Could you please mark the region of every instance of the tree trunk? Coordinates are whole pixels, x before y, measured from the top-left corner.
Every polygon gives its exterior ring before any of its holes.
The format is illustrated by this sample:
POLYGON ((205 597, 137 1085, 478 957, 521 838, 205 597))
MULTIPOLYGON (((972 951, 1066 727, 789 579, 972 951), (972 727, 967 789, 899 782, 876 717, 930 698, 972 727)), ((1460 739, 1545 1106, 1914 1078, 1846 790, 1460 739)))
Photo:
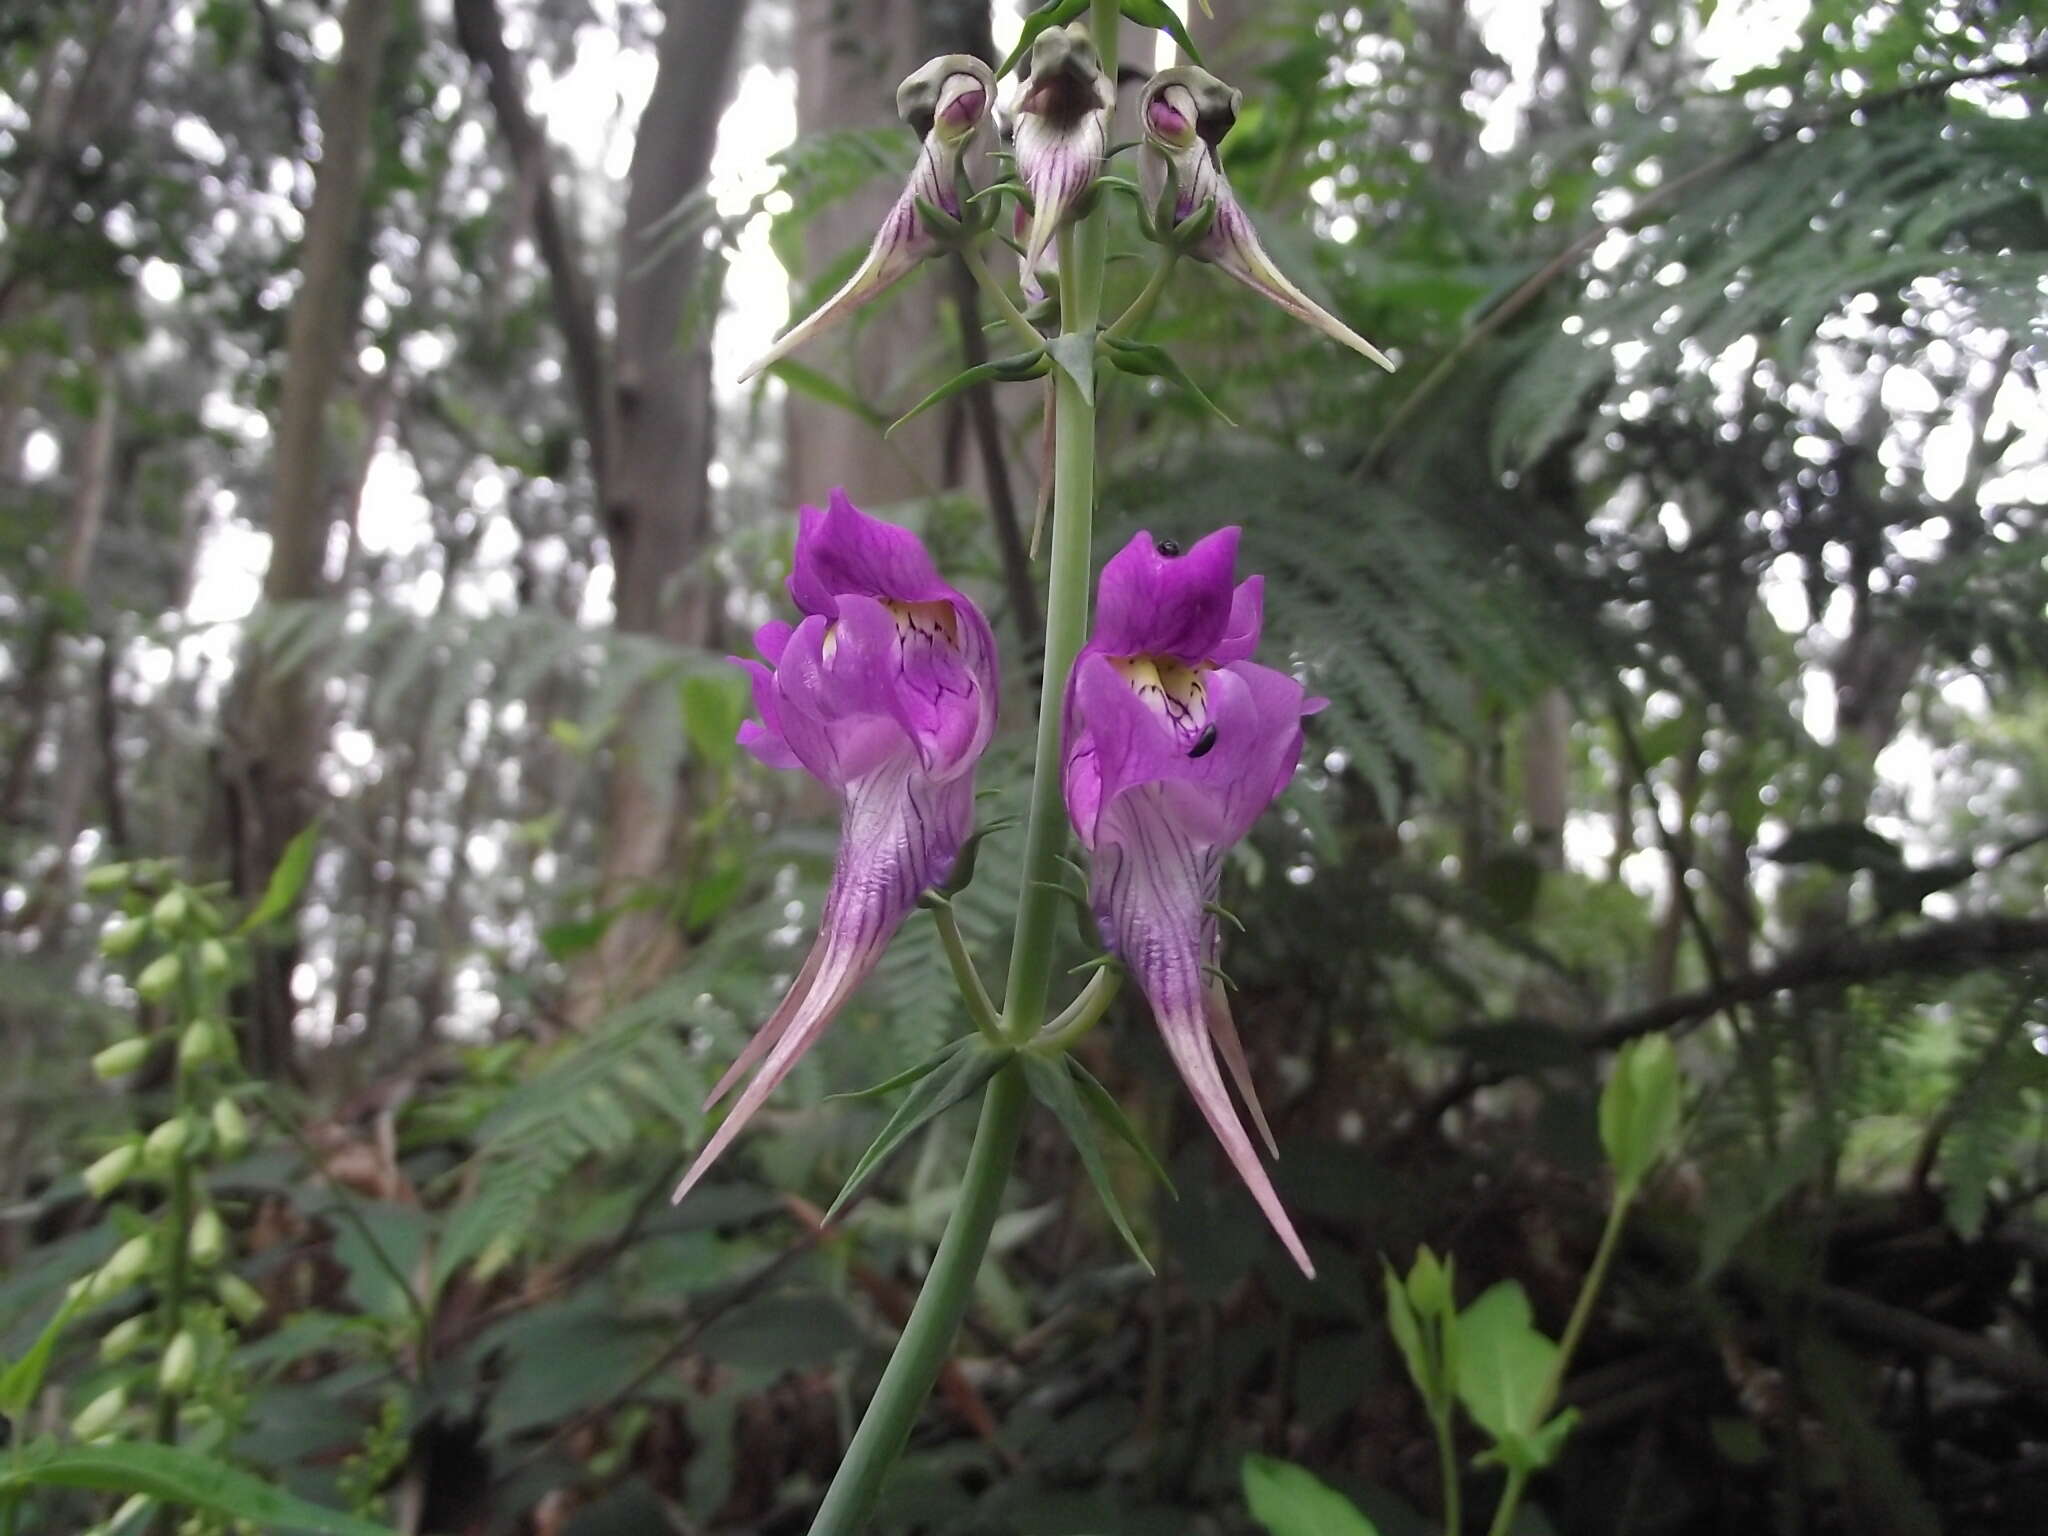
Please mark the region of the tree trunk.
MULTIPOLYGON (((670 0, 653 88, 636 135, 620 254, 612 410, 616 435, 604 516, 614 565, 616 629, 685 646, 706 646, 714 637, 718 590, 706 562, 711 534, 709 471, 714 421, 709 327, 686 336, 682 329, 707 256, 701 243, 688 237, 665 242, 655 226, 704 185, 721 115, 730 95, 743 6, 726 0, 670 0)), ((680 934, 666 912, 621 906, 677 876, 679 835, 686 823, 684 784, 674 765, 647 759, 632 724, 638 716, 676 708, 672 691, 656 688, 628 708, 608 788, 600 902, 615 915, 580 981, 573 1016, 586 1026, 611 1003, 646 989, 680 954, 680 934)))
POLYGON ((1543 870, 1561 870, 1564 866, 1564 833, 1569 810, 1570 730, 1571 720, 1568 700, 1562 689, 1552 689, 1543 694, 1531 708, 1523 736, 1523 787, 1531 850, 1543 870))
MULTIPOLYGON (((903 135, 901 162, 906 173, 911 163, 911 131, 898 125, 894 105, 895 86, 927 57, 926 0, 796 0, 794 30, 800 137, 852 129, 894 128, 903 135)), ((931 494, 941 482, 927 467, 939 464, 950 412, 934 411, 884 440, 880 428, 842 408, 791 392, 787 407, 785 484, 790 502, 822 504, 828 490, 840 485, 864 508, 931 494)), ((937 290, 930 272, 919 272, 877 303, 879 310, 815 343, 799 362, 846 381, 857 397, 888 411, 905 408, 919 395, 920 367, 937 343, 937 290)), ((901 189, 901 178, 881 175, 863 190, 813 215, 806 227, 806 286, 851 249, 865 250, 901 189)))
MULTIPOLYGON (((264 585, 266 604, 305 601, 319 596, 334 512, 325 491, 328 404, 347 355, 357 300, 356 244, 386 35, 392 18, 392 0, 348 0, 342 18, 344 46, 321 103, 321 155, 301 253, 302 282, 291 309, 276 439, 275 476, 270 522, 272 549, 264 585)), ((314 692, 297 677, 265 675, 253 658, 245 660, 223 753, 236 891, 247 899, 261 892, 289 840, 307 823, 316 808, 321 719, 314 692)), ((289 941, 254 946, 248 1060, 257 1073, 275 1075, 290 1071, 294 1006, 289 984, 298 946, 289 941)))

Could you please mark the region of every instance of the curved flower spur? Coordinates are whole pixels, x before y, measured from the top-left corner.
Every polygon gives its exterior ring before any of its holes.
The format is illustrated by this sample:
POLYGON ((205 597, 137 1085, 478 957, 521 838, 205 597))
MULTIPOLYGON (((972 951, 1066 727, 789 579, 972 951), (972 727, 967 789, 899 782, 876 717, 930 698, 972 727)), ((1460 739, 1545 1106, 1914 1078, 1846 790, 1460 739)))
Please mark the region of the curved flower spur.
POLYGON ((986 64, 968 54, 935 57, 903 81, 897 91, 898 116, 920 137, 919 157, 906 186, 882 222, 866 257, 846 283, 818 308, 780 337, 770 350, 741 375, 742 383, 840 322, 893 286, 926 258, 945 248, 955 233, 979 233, 970 227, 963 159, 980 126, 988 118, 995 94, 995 79, 986 64))
POLYGON ((1234 125, 1243 94, 1197 66, 1178 66, 1155 73, 1139 98, 1142 130, 1141 177, 1153 215, 1153 237, 1174 244, 1174 234, 1187 229, 1183 253, 1211 264, 1300 319, 1392 373, 1396 365, 1383 353, 1310 299, 1276 267, 1263 248, 1250 219, 1229 184, 1220 162, 1220 143, 1234 125))
POLYGON ((733 658, 751 674, 759 720, 742 726, 738 742, 771 767, 804 770, 843 797, 842 835, 817 939, 787 995, 709 1095, 708 1110, 759 1062, 759 1070, 686 1173, 674 1197, 680 1201, 778 1086, 873 968, 921 895, 947 879, 972 828, 975 767, 993 732, 998 707, 994 635, 978 605, 940 577, 916 535, 861 513, 841 491, 833 491, 827 509, 802 508, 787 592, 804 616, 797 625, 774 621, 758 630, 755 642, 766 663, 733 658))
POLYGON ((1065 702, 1064 796, 1070 819, 1093 860, 1091 902, 1102 940, 1134 975, 1150 1004, 1170 1056, 1227 1156, 1297 1265, 1312 1278, 1313 1267, 1233 1107, 1216 1062, 1221 1055, 1267 1145, 1274 1149, 1217 968, 1220 940, 1216 901, 1224 857, 1290 780, 1303 749, 1302 717, 1324 706, 1289 675, 1250 661, 1262 628, 1262 578, 1232 585, 1239 530, 1232 527, 1211 534, 1185 551, 1140 532, 1101 572, 1096 629, 1075 665, 1065 702))

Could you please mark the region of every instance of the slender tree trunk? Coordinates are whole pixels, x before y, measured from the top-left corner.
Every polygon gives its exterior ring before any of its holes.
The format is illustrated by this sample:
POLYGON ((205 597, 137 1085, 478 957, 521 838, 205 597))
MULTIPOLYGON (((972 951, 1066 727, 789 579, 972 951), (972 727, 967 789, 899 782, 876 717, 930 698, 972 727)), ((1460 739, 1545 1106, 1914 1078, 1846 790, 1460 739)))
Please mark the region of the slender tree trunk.
MULTIPOLYGON (((704 185, 720 119, 731 92, 743 5, 726 0, 670 0, 653 89, 637 130, 620 252, 611 418, 616 435, 605 495, 605 522, 614 567, 617 629, 685 646, 706 646, 715 634, 718 589, 707 562, 712 528, 709 479, 714 420, 709 327, 684 335, 691 300, 704 278, 705 249, 695 238, 663 240, 658 225, 704 185)), ((634 722, 676 707, 671 690, 655 688, 629 707, 607 789, 600 901, 615 915, 578 983, 573 1016, 588 1025, 611 1003, 643 990, 674 964, 681 947, 680 932, 665 910, 624 905, 677 879, 687 812, 684 780, 674 766, 647 757, 634 722)))
POLYGON ((1564 831, 1569 810, 1570 724, 1569 702, 1562 689, 1552 689, 1543 694, 1531 708, 1523 735, 1523 788, 1531 848, 1541 867, 1549 871, 1564 868, 1564 831))
MULTIPOLYGON (((926 0, 796 0, 794 29, 800 137, 852 129, 896 128, 904 137, 903 166, 910 164, 910 131, 899 127, 894 105, 895 86, 927 57, 926 0)), ((883 440, 881 428, 843 408, 791 392, 786 411, 785 485, 791 503, 822 503, 828 490, 842 485, 857 503, 871 507, 929 494, 939 486, 921 467, 938 464, 952 412, 935 411, 883 440)), ((937 343, 936 289, 915 277, 878 302, 879 311, 819 340, 798 362, 848 381, 855 395, 885 411, 914 402, 937 343)), ((807 285, 851 249, 865 249, 901 189, 901 180, 881 175, 860 193, 818 212, 806 225, 807 285)))
MULTIPOLYGON (((368 168, 371 132, 393 0, 348 0, 342 15, 344 46, 321 102, 321 155, 300 258, 301 282, 288 323, 286 363, 277 423, 270 554, 263 596, 272 605, 319 597, 334 508, 326 492, 328 407, 346 359, 357 302, 358 277, 353 260, 368 168)), ((268 674, 251 658, 239 680, 223 755, 236 891, 247 898, 261 891, 287 844, 315 812, 319 800, 315 778, 323 724, 315 693, 301 678, 268 674)), ((289 986, 298 946, 290 941, 255 945, 248 1059, 256 1072, 274 1076, 290 1070, 295 1008, 289 986)))

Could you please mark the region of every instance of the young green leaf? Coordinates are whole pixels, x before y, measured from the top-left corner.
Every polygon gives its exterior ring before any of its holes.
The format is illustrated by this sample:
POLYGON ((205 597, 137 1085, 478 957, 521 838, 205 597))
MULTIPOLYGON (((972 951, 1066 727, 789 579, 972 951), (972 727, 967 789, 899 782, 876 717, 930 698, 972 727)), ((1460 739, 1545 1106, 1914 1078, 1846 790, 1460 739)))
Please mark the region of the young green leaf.
POLYGON ((1650 1171, 1675 1142, 1681 1113, 1680 1082, 1675 1054, 1667 1037, 1653 1034, 1623 1047, 1616 1060, 1598 1106, 1601 1141, 1615 1174, 1618 1198, 1630 1199, 1650 1171))
POLYGON ((1113 1097, 1070 1053, 1065 1059, 1080 1097, 1104 1127, 1131 1149, 1173 1197, 1177 1199, 1177 1192, 1163 1167, 1113 1097))
POLYGON ((950 1041, 927 1059, 868 1088, 828 1095, 826 1102, 845 1101, 867 1101, 882 1098, 921 1080, 942 1066, 973 1038, 964 1036, 950 1041))
POLYGON ((1471 1418, 1494 1442, 1492 1458, 1510 1467, 1533 1471, 1553 1460, 1576 1418, 1572 1411, 1544 1422, 1558 1346, 1534 1326, 1529 1301, 1519 1284, 1509 1281, 1492 1286, 1457 1318, 1456 1392, 1471 1418))
POLYGON ((1042 376, 1049 370, 1050 362, 1045 351, 1034 354, 1022 354, 977 365, 964 370, 947 380, 889 425, 884 435, 888 435, 934 406, 971 386, 990 381, 1013 382, 1042 376))
POLYGON ((271 875, 263 896, 241 925, 241 931, 246 933, 258 930, 286 915, 296 902, 310 873, 318 842, 319 822, 310 823, 291 839, 271 875))
POLYGON ((1162 347, 1121 337, 1106 336, 1102 337, 1109 360, 1119 371, 1136 376, 1164 378, 1189 395, 1226 425, 1236 425, 1162 347))
POLYGON ((1095 1127, 1063 1063, 1028 1054, 1019 1057, 1032 1093, 1053 1115, 1074 1145, 1090 1181, 1119 1235, 1147 1273, 1154 1273, 1152 1265, 1122 1209, 1096 1139, 1095 1127))
POLYGON ((1243 1460, 1241 1474, 1245 1496, 1254 1519, 1272 1536, 1378 1536, 1378 1529, 1352 1502, 1298 1465, 1254 1453, 1243 1460))
POLYGON ((122 1494, 141 1494, 168 1504, 249 1521, 268 1531, 301 1533, 305 1536, 392 1536, 390 1528, 297 1499, 241 1470, 181 1448, 143 1443, 119 1443, 90 1446, 34 1446, 0 1465, 0 1506, 6 1505, 34 1486, 55 1486, 122 1494))

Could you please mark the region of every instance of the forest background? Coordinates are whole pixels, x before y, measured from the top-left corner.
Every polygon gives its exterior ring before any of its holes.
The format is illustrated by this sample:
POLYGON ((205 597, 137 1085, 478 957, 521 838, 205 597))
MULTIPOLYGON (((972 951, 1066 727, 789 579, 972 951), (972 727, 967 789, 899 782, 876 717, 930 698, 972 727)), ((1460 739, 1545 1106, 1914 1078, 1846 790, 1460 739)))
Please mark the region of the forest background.
MULTIPOLYGON (((2048 1506, 2048 545, 2046 17, 1997 0, 1432 0, 1339 7, 1215 0, 1180 13, 1209 66, 1247 94, 1224 160, 1282 266, 1402 364, 1382 377, 1204 270, 1182 270, 1156 332, 1237 428, 1164 379, 1105 389, 1102 547, 1237 522, 1269 592, 1269 647, 1327 697, 1302 774, 1226 875, 1238 1013, 1282 1152, 1275 1174, 1322 1271, 1303 1282, 1226 1177, 1134 1002, 1081 1048, 1171 1172, 1176 1198, 1109 1150, 1151 1274, 1123 1248, 1056 1127, 1033 1123, 966 1333, 883 1508, 887 1531, 1110 1533, 1443 1529, 1433 1428, 1387 1328, 1381 1262, 1453 1254, 1460 1298, 1513 1279, 1555 1336, 1592 1261, 1607 1202, 1595 1103, 1615 1047, 1668 1031, 1687 1083, 1683 1147, 1644 1188, 1563 1392, 1578 1425, 1515 1527, 1533 1533, 2019 1534, 2048 1506)), ((1007 52, 1022 18, 961 0, 28 0, 0 12, 0 1301, 1 1406, 15 1440, 148 1439, 147 1387, 128 1393, 119 1301, 73 1317, 65 1288, 116 1265, 158 1198, 108 1170, 184 1101, 191 1008, 147 969, 172 926, 217 943, 225 1113, 188 1195, 224 1228, 187 1444, 311 1501, 408 1533, 801 1532, 901 1322, 953 1195, 967 1127, 945 1118, 826 1232, 817 1220, 888 1110, 825 1096, 890 1077, 962 1027, 933 924, 915 918, 858 1001, 706 1189, 669 1208, 707 1088, 786 982, 814 925, 835 831, 826 802, 735 752, 744 681, 722 660, 778 602, 797 506, 834 488, 922 532, 986 602, 1028 700, 1043 597, 1027 547, 1042 482, 1037 389, 973 388, 885 438, 891 420, 990 347, 974 283, 948 259, 836 337, 740 388, 739 367, 851 270, 910 158, 892 88, 930 54, 1007 52)), ((986 839, 960 921, 993 967, 1016 835, 986 839)), ((983 765, 992 816, 1022 803, 1031 722, 1019 705, 983 765)), ((82 1530, 119 1496, 40 1489, 20 1530, 82 1530)))

